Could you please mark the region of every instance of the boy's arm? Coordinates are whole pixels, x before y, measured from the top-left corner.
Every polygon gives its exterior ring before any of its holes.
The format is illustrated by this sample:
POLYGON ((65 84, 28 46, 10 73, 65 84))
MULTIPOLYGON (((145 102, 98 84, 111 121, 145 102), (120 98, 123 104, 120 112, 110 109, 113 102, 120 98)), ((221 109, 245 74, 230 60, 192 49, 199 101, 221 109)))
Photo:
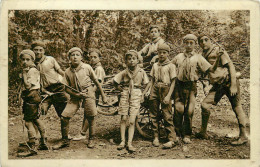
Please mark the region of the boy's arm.
POLYGON ((107 103, 107 99, 104 93, 103 89, 101 85, 97 79, 93 79, 93 81, 100 91, 102 96, 102 99, 104 103, 107 103))
POLYGON ((237 94, 237 90, 236 79, 236 71, 232 61, 231 60, 228 64, 228 67, 230 75, 231 81, 230 92, 231 96, 233 96, 237 94))
POLYGON ((224 49, 222 48, 221 47, 217 54, 217 59, 214 63, 209 69, 210 72, 214 72, 216 70, 220 60, 220 58, 224 53, 224 49))
POLYGON ((163 103, 165 104, 169 104, 171 96, 173 92, 175 85, 175 79, 176 78, 172 79, 169 91, 165 98, 164 97, 163 103))

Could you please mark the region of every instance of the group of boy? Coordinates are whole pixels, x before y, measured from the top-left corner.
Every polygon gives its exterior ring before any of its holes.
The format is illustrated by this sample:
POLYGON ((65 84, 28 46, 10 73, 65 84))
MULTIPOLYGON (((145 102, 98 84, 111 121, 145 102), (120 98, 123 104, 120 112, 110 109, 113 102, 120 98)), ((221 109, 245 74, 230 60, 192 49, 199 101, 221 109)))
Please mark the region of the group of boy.
MULTIPOLYGON (((163 148, 172 148, 182 140, 186 144, 191 143, 192 125, 192 119, 195 108, 197 90, 196 83, 199 79, 199 72, 203 72, 209 78, 210 82, 213 86, 206 97, 201 104, 202 112, 202 123, 200 132, 195 135, 199 138, 207 139, 207 126, 212 105, 216 105, 223 95, 227 95, 238 120, 240 133, 239 139, 230 144, 239 145, 249 142, 246 135, 246 116, 242 108, 240 99, 239 82, 236 76, 235 68, 226 51, 221 47, 214 44, 208 35, 200 35, 198 39, 195 35, 189 34, 183 37, 184 52, 177 55, 171 61, 169 58, 171 48, 160 36, 160 26, 150 26, 150 33, 152 41, 144 47, 141 51, 129 50, 125 55, 126 69, 116 75, 113 80, 116 88, 121 91, 118 113, 121 117, 120 125, 121 141, 118 147, 119 151, 125 148, 133 152, 137 150, 132 144, 135 126, 135 120, 139 113, 140 107, 145 97, 148 97, 150 104, 150 116, 152 121, 153 139, 152 143, 155 147, 159 147, 159 119, 163 118, 168 141, 163 144, 163 148), (127 145, 125 140, 126 123, 129 116, 129 121, 128 140, 127 145), (203 50, 202 55, 195 52, 195 48, 197 41, 203 50), (142 67, 147 67, 152 66, 149 77, 142 67), (174 100, 174 115, 172 109, 172 100, 174 100)), ((101 94, 102 100, 106 103, 107 99, 101 86, 104 80, 105 73, 99 59, 101 55, 99 50, 95 49, 89 50, 90 65, 82 62, 83 58, 83 53, 81 49, 77 47, 71 48, 68 52, 68 59, 71 66, 64 71, 53 57, 45 55, 45 44, 38 42, 31 44, 31 50, 25 50, 21 52, 20 57, 22 61, 23 69, 23 73, 22 77, 24 85, 23 97, 24 101, 23 106, 25 125, 28 130, 28 145, 31 149, 28 155, 33 155, 37 154, 35 147, 35 138, 34 127, 38 128, 41 136, 40 143, 38 149, 43 150, 49 149, 46 143, 45 129, 43 124, 39 119, 39 105, 41 104, 41 113, 46 115, 51 105, 53 105, 61 122, 62 141, 52 148, 57 149, 68 147, 70 143, 69 136, 69 121, 80 107, 84 108, 84 117, 81 131, 79 136, 79 140, 85 137, 89 128, 89 137, 88 148, 94 148, 93 136, 94 138, 95 117, 97 114, 96 102, 101 94), (43 95, 44 99, 41 99, 40 93, 43 95), (67 98, 66 93, 71 97, 67 98)))

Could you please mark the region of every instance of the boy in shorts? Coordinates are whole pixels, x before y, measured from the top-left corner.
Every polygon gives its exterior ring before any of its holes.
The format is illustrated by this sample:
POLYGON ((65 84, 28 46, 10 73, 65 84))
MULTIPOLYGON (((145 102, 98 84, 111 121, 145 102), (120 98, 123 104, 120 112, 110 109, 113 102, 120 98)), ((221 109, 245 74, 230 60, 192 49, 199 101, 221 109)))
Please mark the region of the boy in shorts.
POLYGON ((67 104, 61 116, 62 142, 52 148, 54 149, 58 149, 70 146, 70 142, 68 138, 69 126, 69 121, 81 106, 81 104, 84 108, 84 120, 87 120, 89 125, 89 136, 88 147, 93 149, 94 145, 93 139, 94 135, 95 117, 97 114, 95 92, 93 89, 92 82, 97 86, 101 93, 103 101, 106 103, 106 97, 100 84, 91 66, 82 62, 82 55, 83 53, 81 49, 77 47, 74 47, 69 50, 68 55, 71 62, 71 67, 65 70, 65 79, 66 91, 70 96, 70 100, 67 104))
MULTIPOLYGON (((196 83, 199 77, 199 70, 204 73, 210 72, 216 70, 216 64, 212 66, 204 57, 199 54, 195 53, 194 49, 196 45, 197 41, 197 37, 193 34, 189 34, 183 37, 183 43, 185 48, 185 52, 181 53, 174 57, 172 63, 176 65, 177 71, 177 76, 176 85, 174 93, 174 122, 177 139, 178 140, 183 136, 183 142, 186 144, 192 143, 190 138, 192 133, 192 120, 193 114, 195 107, 197 88, 196 87, 196 83)), ((219 61, 219 58, 216 60, 219 61)))
POLYGON ((120 129, 121 137, 121 142, 118 147, 117 150, 122 150, 126 145, 125 136, 127 116, 129 116, 129 123, 128 140, 127 149, 131 152, 137 151, 135 147, 133 147, 132 143, 135 127, 135 122, 136 116, 139 114, 140 104, 142 100, 143 102, 142 85, 146 85, 149 81, 148 77, 146 73, 143 69, 138 66, 139 61, 138 58, 138 53, 134 50, 129 50, 125 55, 125 59, 127 66, 127 68, 121 72, 117 74, 114 78, 114 83, 117 89, 121 91, 121 96, 119 104, 118 114, 121 115, 120 129))
POLYGON ((34 65, 35 56, 34 52, 30 50, 24 50, 20 53, 20 57, 22 64, 23 70, 22 75, 23 89, 22 93, 23 103, 23 108, 22 106, 24 116, 25 124, 26 129, 27 127, 29 140, 26 145, 30 148, 29 152, 21 153, 18 154, 18 156, 24 156, 22 157, 31 156, 37 154, 37 152, 35 148, 35 142, 36 136, 35 131, 36 131, 35 127, 39 131, 41 136, 40 140, 40 144, 38 148, 40 150, 48 150, 48 148, 46 144, 45 133, 45 129, 44 125, 40 119, 39 121, 40 114, 39 109, 39 105, 41 101, 41 98, 39 90, 40 88, 40 74, 38 70, 36 68, 35 63, 34 65))
MULTIPOLYGON (((246 115, 242 107, 240 96, 240 90, 239 81, 236 77, 236 73, 235 68, 229 56, 225 50, 224 53, 221 57, 220 61, 217 65, 217 70, 209 76, 210 82, 213 86, 206 97, 203 101, 201 105, 202 113, 201 112, 202 118, 202 122, 201 129, 197 136, 199 138, 207 139, 208 137, 206 132, 207 130, 207 126, 210 114, 213 110, 211 107, 219 102, 224 95, 227 96, 231 104, 232 108, 236 115, 237 120, 239 125, 239 131, 240 131, 238 140, 231 143, 233 145, 241 145, 247 143, 248 139, 246 135, 246 115)), ((203 55, 211 65, 216 62, 216 58, 219 53, 221 48, 213 43, 211 39, 208 35, 203 34, 199 38, 199 44, 203 51, 203 55)))
MULTIPOLYGON (((101 53, 98 49, 95 49, 93 48, 89 50, 89 54, 90 64, 94 71, 100 84, 102 85, 104 81, 104 79, 106 75, 104 70, 100 61, 101 53)), ((86 118, 85 120, 84 118, 82 128, 80 134, 76 137, 73 138, 74 141, 76 141, 80 140, 85 139, 86 133, 88 129, 89 125, 87 120, 86 122, 86 118)), ((102 94, 100 92, 95 85, 93 85, 95 93, 96 100, 96 104, 98 104, 100 95, 102 94)))
POLYGON ((175 144, 176 135, 174 130, 173 123, 172 103, 170 99, 174 89, 175 84, 176 70, 175 65, 171 63, 168 57, 169 56, 170 48, 168 44, 164 43, 158 45, 158 53, 159 61, 153 65, 150 75, 152 79, 145 89, 144 94, 146 94, 147 88, 151 86, 151 91, 149 99, 150 101, 150 114, 152 122, 152 127, 154 138, 152 143, 155 147, 159 147, 159 130, 158 123, 160 118, 162 117, 164 121, 164 126, 167 134, 168 142, 163 145, 164 148, 172 148, 175 144), (161 106, 162 113, 159 113, 159 107, 161 106))

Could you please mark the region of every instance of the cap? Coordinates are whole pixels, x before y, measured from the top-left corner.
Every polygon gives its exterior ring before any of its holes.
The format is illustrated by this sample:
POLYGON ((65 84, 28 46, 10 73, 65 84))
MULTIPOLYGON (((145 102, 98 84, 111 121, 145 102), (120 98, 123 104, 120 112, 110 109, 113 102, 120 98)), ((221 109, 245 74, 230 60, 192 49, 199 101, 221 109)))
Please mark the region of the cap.
POLYGON ((26 54, 31 56, 34 62, 35 58, 35 54, 32 50, 28 49, 25 49, 27 50, 23 50, 20 54, 19 56, 21 59, 21 56, 26 54))

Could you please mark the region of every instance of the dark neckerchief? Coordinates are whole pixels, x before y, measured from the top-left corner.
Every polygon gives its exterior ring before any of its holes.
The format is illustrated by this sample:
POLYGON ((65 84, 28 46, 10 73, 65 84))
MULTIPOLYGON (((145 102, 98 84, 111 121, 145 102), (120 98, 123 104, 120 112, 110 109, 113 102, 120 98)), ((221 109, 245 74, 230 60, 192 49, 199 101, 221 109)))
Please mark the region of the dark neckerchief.
POLYGON ((101 63, 102 62, 99 62, 94 65, 92 65, 92 68, 95 70, 97 67, 102 66, 101 63))
POLYGON ((167 58, 164 62, 160 63, 158 60, 158 66, 163 66, 167 65, 171 63, 171 61, 167 58))
POLYGON ((212 45, 207 51, 203 51, 203 56, 206 60, 210 54, 211 54, 214 49, 215 49, 216 45, 212 45))
POLYGON ((70 70, 73 72, 77 72, 82 68, 80 67, 84 64, 83 63, 82 61, 77 67, 72 67, 74 66, 70 65, 70 70))

